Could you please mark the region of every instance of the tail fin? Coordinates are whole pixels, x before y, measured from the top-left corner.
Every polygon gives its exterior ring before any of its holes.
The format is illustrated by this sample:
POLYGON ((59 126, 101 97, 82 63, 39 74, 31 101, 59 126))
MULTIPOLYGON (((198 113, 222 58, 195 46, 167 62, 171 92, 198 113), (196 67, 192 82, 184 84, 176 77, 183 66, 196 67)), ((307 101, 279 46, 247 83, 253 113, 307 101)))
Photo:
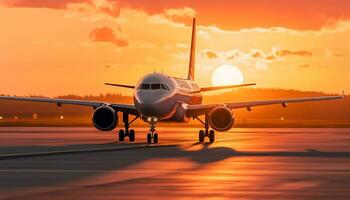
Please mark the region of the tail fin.
POLYGON ((189 66, 188 75, 187 79, 192 80, 194 80, 195 66, 195 54, 196 36, 196 20, 197 19, 193 18, 192 31, 191 45, 190 54, 189 66))

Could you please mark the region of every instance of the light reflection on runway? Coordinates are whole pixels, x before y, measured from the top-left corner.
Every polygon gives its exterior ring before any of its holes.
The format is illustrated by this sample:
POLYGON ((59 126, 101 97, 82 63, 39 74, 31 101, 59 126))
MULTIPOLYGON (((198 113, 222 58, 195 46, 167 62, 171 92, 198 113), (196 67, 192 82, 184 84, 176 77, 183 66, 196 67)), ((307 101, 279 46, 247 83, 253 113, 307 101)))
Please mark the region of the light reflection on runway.
MULTIPOLYGON (((350 171, 350 129, 234 129, 227 133, 217 134, 217 141, 213 144, 207 143, 201 144, 197 143, 197 130, 193 128, 159 128, 160 138, 160 144, 179 144, 162 148, 148 148, 131 150, 61 155, 0 161, 0 199, 142 199, 166 198, 173 199, 329 199, 349 199, 350 171)), ((117 137, 111 134, 102 134, 90 128, 37 128, 0 128, 0 154, 60 150, 70 150, 88 148, 98 148, 115 146, 120 147, 127 147, 131 144, 113 142, 117 137)), ((141 129, 137 134, 137 143, 132 145, 144 145, 146 129, 141 129)))

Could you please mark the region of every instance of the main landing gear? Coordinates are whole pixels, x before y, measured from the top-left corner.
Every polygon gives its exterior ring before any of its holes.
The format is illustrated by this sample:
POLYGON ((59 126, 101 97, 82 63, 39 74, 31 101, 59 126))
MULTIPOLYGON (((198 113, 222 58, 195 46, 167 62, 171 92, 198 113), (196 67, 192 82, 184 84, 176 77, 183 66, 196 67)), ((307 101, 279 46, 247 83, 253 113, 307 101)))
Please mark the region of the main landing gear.
POLYGON ((127 113, 123 113, 123 120, 125 129, 120 129, 119 132, 119 141, 124 141, 125 139, 125 137, 129 137, 129 141, 132 142, 136 141, 135 140, 135 131, 132 129, 129 130, 130 124, 134 122, 135 120, 139 118, 139 116, 137 116, 132 120, 129 123, 128 115, 127 113))
POLYGON ((195 118, 203 124, 205 129, 204 130, 200 130, 199 133, 199 142, 202 143, 204 142, 206 136, 207 138, 208 136, 210 143, 213 143, 215 140, 215 131, 211 129, 209 132, 209 117, 207 113, 205 116, 205 120, 204 122, 200 119, 197 117, 195 118))
POLYGON ((149 133, 147 135, 147 142, 148 144, 152 143, 152 139, 153 139, 153 143, 158 143, 158 135, 155 129, 156 127, 157 122, 157 118, 153 117, 148 117, 147 120, 149 122, 150 130, 149 128, 149 133))

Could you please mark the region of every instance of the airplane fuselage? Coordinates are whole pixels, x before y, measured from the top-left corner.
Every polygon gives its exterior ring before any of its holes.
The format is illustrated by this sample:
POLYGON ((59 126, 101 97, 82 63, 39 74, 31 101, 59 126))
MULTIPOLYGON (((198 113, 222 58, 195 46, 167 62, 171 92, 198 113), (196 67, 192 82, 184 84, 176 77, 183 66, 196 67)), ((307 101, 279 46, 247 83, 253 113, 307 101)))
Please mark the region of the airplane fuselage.
POLYGON ((199 92, 200 88, 195 82, 190 80, 177 78, 169 76, 159 73, 152 73, 147 75, 140 79, 135 88, 133 96, 134 102, 136 108, 139 112, 142 117, 142 119, 146 119, 150 117, 158 120, 181 121, 187 121, 190 119, 186 116, 185 107, 186 105, 201 104, 202 102, 202 94, 199 92))

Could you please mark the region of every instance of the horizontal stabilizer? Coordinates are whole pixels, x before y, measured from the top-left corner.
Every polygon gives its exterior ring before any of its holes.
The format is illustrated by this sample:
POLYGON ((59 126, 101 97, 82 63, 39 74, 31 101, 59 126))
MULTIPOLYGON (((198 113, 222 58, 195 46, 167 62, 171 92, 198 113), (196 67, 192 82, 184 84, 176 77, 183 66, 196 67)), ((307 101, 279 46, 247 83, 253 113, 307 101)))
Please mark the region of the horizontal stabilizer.
POLYGON ((106 85, 120 87, 129 88, 134 89, 135 87, 135 86, 120 84, 106 83, 103 83, 106 85))
POLYGON ((251 86, 256 85, 256 83, 249 83, 247 84, 230 85, 222 86, 204 87, 199 90, 201 91, 196 91, 192 93, 204 92, 218 90, 225 89, 236 88, 240 87, 251 86))

